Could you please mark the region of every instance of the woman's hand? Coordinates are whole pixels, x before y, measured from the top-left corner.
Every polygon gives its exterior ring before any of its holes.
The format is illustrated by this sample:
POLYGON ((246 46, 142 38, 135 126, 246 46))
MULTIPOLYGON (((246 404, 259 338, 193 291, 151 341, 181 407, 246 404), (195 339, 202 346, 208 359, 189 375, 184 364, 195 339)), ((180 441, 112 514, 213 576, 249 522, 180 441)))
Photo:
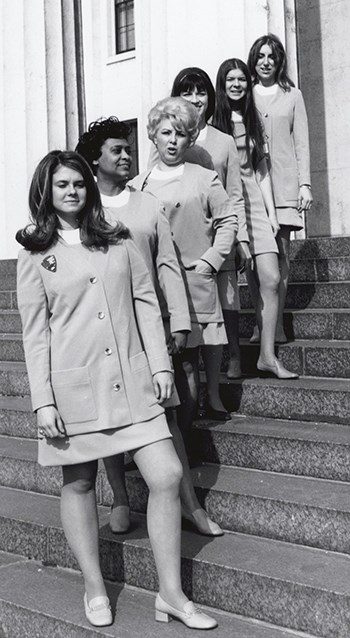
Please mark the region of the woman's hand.
POLYGON ((38 438, 55 438, 57 437, 62 438, 66 436, 66 433, 63 422, 55 405, 48 405, 40 408, 36 411, 37 421, 38 434, 38 438))
POLYGON ((248 242, 239 242, 236 247, 236 252, 238 259, 238 266, 237 270, 241 273, 252 268, 252 255, 251 255, 248 242))
POLYGON ((313 198, 311 190, 312 189, 305 185, 301 185, 299 190, 298 205, 298 210, 300 211, 302 210, 309 211, 311 207, 313 202, 313 198))
POLYGON ((207 262, 205 260, 199 259, 189 264, 188 269, 193 269, 197 272, 201 274, 211 274, 213 273, 213 269, 211 265, 207 262))
POLYGON ((276 237, 280 229, 280 227, 276 215, 272 215, 268 217, 273 231, 274 237, 276 237))
POLYGON ((170 334, 167 340, 167 347, 169 355, 179 354, 185 349, 187 340, 187 332, 178 331, 170 334))
POLYGON ((153 384, 156 397, 159 403, 163 403, 165 401, 170 398, 173 390, 173 376, 171 372, 167 371, 161 371, 153 375, 153 384))

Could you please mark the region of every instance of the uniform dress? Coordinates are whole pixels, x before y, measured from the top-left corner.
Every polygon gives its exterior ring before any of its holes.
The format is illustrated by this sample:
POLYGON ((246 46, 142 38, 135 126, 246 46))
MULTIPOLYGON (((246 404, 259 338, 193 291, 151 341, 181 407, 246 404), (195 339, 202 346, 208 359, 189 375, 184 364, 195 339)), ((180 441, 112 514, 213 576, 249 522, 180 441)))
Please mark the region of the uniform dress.
POLYGON ((276 83, 271 87, 255 86, 253 90, 254 99, 264 127, 269 149, 268 164, 271 177, 278 220, 280 225, 290 226, 293 231, 303 228, 303 217, 297 206, 300 185, 310 185, 310 169, 309 138, 307 116, 303 98, 300 90, 291 86, 290 91, 285 91, 276 83))
POLYGON ((158 198, 164 205, 185 284, 191 319, 191 332, 187 344, 189 348, 201 345, 220 345, 227 342, 215 273, 219 271, 232 248, 237 230, 237 216, 232 203, 215 172, 194 164, 186 163, 164 172, 156 168, 144 172, 133 179, 131 184, 138 189, 150 192, 158 198), (201 258, 212 266, 213 272, 203 274, 195 272, 192 263, 201 258))
MULTIPOLYGON (((239 156, 242 182, 246 213, 247 227, 250 243, 250 251, 253 256, 273 252, 278 254, 278 249, 264 203, 262 193, 257 180, 257 175, 252 163, 252 159, 248 157, 246 145, 246 131, 242 120, 234 120, 234 136, 239 156)), ((253 150, 253 144, 251 143, 250 147, 251 153, 253 150)))
MULTIPOLYGON (((39 439, 39 463, 43 465, 61 465, 81 463, 135 449, 170 436, 163 408, 157 401, 153 387, 152 374, 172 369, 167 352, 159 307, 151 279, 144 261, 132 240, 124 240, 105 251, 89 250, 79 243, 68 243, 61 236, 53 246, 38 254, 21 249, 18 259, 18 305, 22 319, 25 356, 34 411, 45 405, 55 404, 63 420, 67 434, 65 438, 39 439)), ((63 234, 71 241, 75 230, 63 234)))
MULTIPOLYGON (((238 220, 238 227, 236 239, 236 243, 243 241, 250 242, 247 230, 244 201, 242 190, 239 161, 236 145, 231 136, 218 130, 210 124, 201 129, 194 145, 187 149, 184 158, 186 162, 197 164, 205 168, 216 171, 221 182, 232 201, 238 220)), ((217 277, 218 287, 222 308, 229 310, 239 310, 240 308, 235 259, 235 245, 230 254, 221 267, 217 277)), ((155 166, 159 158, 156 147, 153 143, 149 163, 150 167, 155 166)))

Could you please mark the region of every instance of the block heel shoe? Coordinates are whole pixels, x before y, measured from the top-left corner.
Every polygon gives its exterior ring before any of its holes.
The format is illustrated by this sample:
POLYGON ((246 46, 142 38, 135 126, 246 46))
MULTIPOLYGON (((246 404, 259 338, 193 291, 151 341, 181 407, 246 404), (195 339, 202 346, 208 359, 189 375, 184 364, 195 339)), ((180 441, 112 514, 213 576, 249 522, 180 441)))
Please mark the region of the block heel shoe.
POLYGON ((89 603, 86 593, 84 595, 84 605, 85 613, 86 617, 90 624, 97 627, 108 626, 112 624, 113 620, 112 613, 109 600, 107 596, 100 596, 93 598, 89 603))
POLYGON ((182 611, 173 607, 164 601, 158 593, 155 602, 155 619, 159 622, 169 622, 173 617, 184 623, 187 627, 195 629, 204 629, 208 630, 219 626, 216 620, 203 612, 194 605, 192 601, 188 601, 184 606, 182 611))

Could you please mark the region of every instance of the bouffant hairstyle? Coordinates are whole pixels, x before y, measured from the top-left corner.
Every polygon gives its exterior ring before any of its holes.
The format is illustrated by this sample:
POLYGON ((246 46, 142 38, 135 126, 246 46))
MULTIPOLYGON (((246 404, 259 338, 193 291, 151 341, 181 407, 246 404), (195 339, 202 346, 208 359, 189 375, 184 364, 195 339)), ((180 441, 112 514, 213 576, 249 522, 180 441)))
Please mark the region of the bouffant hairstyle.
POLYGON ((192 91, 195 89, 206 92, 208 96, 208 105, 205 116, 205 120, 207 121, 213 116, 215 105, 215 91, 209 75, 203 70, 197 67, 189 67, 181 70, 174 79, 171 95, 173 97, 180 96, 181 93, 188 91, 192 91))
POLYGON ((216 104, 213 119, 213 126, 230 135, 234 134, 234 123, 231 118, 232 108, 226 92, 226 78, 229 72, 237 69, 241 71, 247 82, 247 90, 245 98, 243 99, 242 110, 243 121, 246 131, 246 146, 248 155, 250 158, 250 139, 254 144, 254 154, 252 158, 255 164, 264 154, 263 147, 264 142, 262 126, 253 100, 252 83, 249 71, 247 65, 241 60, 237 58, 232 58, 224 61, 220 66, 217 74, 216 89, 216 104))
POLYGON ((33 175, 30 187, 29 194, 30 224, 16 233, 16 240, 26 249, 35 252, 45 251, 58 240, 58 231, 60 227, 59 220, 52 203, 52 178, 57 169, 63 166, 72 169, 81 175, 86 189, 86 202, 84 208, 79 214, 79 223, 82 244, 91 249, 106 249, 109 244, 116 244, 123 238, 129 237, 129 232, 120 222, 112 227, 106 220, 103 211, 99 191, 89 165, 81 155, 73 151, 65 151, 55 150, 48 153, 39 163, 33 175))
POLYGON ((106 118, 102 118, 90 123, 87 131, 81 135, 81 136, 75 150, 83 156, 88 163, 95 175, 98 167, 94 163, 101 155, 101 149, 105 141, 110 138, 119 139, 124 139, 128 140, 131 134, 131 129, 128 124, 119 121, 117 117, 113 116, 106 118))
POLYGON ((198 125, 199 121, 199 116, 196 109, 191 103, 180 97, 170 97, 159 101, 150 111, 148 115, 148 122, 147 126, 148 136, 150 140, 154 141, 158 128, 162 120, 169 119, 172 123, 177 131, 181 132, 189 137, 189 144, 193 145, 198 135, 199 131, 198 125))
POLYGON ((275 80, 283 90, 290 91, 290 86, 294 87, 294 84, 287 74, 287 59, 285 50, 281 41, 274 33, 268 33, 267 35, 263 35, 254 42, 250 50, 247 64, 254 84, 258 83, 256 68, 261 47, 265 45, 270 46, 276 66, 276 73, 275 80))

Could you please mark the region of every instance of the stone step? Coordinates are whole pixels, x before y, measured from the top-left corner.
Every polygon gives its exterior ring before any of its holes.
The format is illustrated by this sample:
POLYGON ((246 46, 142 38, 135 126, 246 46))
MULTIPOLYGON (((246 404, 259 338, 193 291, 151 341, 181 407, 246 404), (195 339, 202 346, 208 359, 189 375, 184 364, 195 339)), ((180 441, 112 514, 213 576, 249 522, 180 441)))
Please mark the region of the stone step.
POLYGON ((22 397, 0 396, 0 435, 17 436, 27 438, 35 438, 37 433, 36 422, 36 418, 31 409, 31 402, 29 397, 22 397))
MULTIPOLYGON (((222 538, 210 539, 184 531, 182 547, 182 571, 185 590, 195 602, 277 625, 327 638, 347 638, 350 621, 350 560, 346 555, 228 531, 222 538)), ((65 541, 59 515, 59 498, 0 487, 0 547, 2 551, 19 554, 52 565, 76 569, 77 565, 65 541)), ((143 516, 135 516, 130 534, 113 536, 108 527, 108 509, 99 507, 101 567, 105 578, 154 591, 158 588, 154 564, 143 516)))
POLYGON ((336 236, 334 237, 329 237, 311 238, 291 241, 290 248, 290 255, 291 259, 299 260, 308 259, 324 259, 340 257, 350 257, 350 236, 336 236))
MULTIPOLYGON (((304 377, 297 380, 288 380, 253 378, 246 378, 233 381, 227 379, 223 373, 220 380, 220 390, 227 409, 231 411, 254 416, 275 417, 275 418, 350 424, 350 389, 348 381, 343 379, 304 377)), ((11 397, 22 397, 29 396, 29 385, 24 362, 0 362, 0 395, 11 397)), ((202 391, 204 390, 204 373, 201 373, 202 391)))
MULTIPOLYGON (((342 281, 344 282, 308 283, 289 283, 286 304, 286 309, 319 308, 331 308, 335 309, 342 308, 350 308, 350 281, 342 281)), ((240 293, 240 300, 242 309, 251 308, 252 304, 247 285, 240 285, 239 289, 240 293)))
MULTIPOLYGON (((307 309, 293 309, 289 310, 284 313, 284 324, 287 337, 292 340, 297 339, 309 339, 316 340, 321 339, 328 340, 350 340, 350 309, 340 309, 334 310, 329 308, 325 309, 309 308, 307 309)), ((253 309, 246 309, 241 311, 240 315, 239 324, 240 337, 245 338, 250 338, 252 334, 255 323, 255 313, 253 309)))
POLYGON ((295 475, 300 475, 339 481, 350 481, 350 440, 348 426, 328 423, 296 421, 238 415, 233 414, 231 421, 219 423, 208 420, 197 420, 192 429, 191 448, 201 462, 231 466, 237 466, 295 475))
MULTIPOLYGON (((350 378, 350 341, 310 340, 302 340, 280 345, 276 345, 276 353, 287 369, 297 373, 301 376, 314 377, 334 377, 347 379, 350 378)), ((259 355, 260 346, 256 344, 250 344, 248 340, 242 340, 240 348, 241 354, 242 371, 246 374, 256 374, 257 369, 256 366, 259 355)), ((223 362, 223 371, 227 370, 227 361, 228 357, 226 352, 225 360, 223 362)), ((1 339, 0 341, 0 352, 1 350, 1 339)))
POLYGON ((20 316, 18 310, 0 310, 0 333, 15 334, 21 334, 22 328, 20 316))
MULTIPOLYGON (((289 283, 304 282, 333 282, 350 280, 350 257, 330 257, 325 259, 319 258, 303 259, 291 260, 289 283)), ((246 278, 244 273, 238 275, 238 279, 239 283, 246 283, 246 278)))
MULTIPOLYGON (((200 501, 210 514, 224 529, 350 554, 350 543, 347 531, 350 521, 349 483, 281 474, 253 469, 202 464, 192 469, 193 482, 200 501)), ((36 442, 23 439, 0 437, 1 460, 0 473, 0 485, 7 487, 52 495, 59 495, 61 486, 61 468, 43 468, 36 463, 36 442)), ((145 514, 148 494, 145 484, 137 471, 127 472, 127 486, 132 510, 145 514)), ((97 483, 98 500, 103 506, 112 504, 111 491, 102 465, 97 483)))
MULTIPOLYGON (((226 408, 233 412, 254 416, 296 420, 346 424, 350 426, 350 386, 348 381, 343 379, 306 377, 295 380, 288 380, 253 378, 246 378, 230 381, 222 373, 220 384, 220 392, 226 408)), ((202 393, 205 389, 205 375, 201 372, 202 393)))
POLYGON ((24 352, 22 336, 21 334, 0 334, 0 361, 14 362, 18 361, 20 362, 24 362, 24 352))
MULTIPOLYGON (((0 557, 0 566, 3 577, 0 584, 0 614, 7 633, 0 634, 7 638, 41 638, 52 635, 57 638, 149 638, 177 638, 188 633, 184 626, 175 621, 165 626, 154 621, 154 594, 143 589, 107 582, 106 585, 114 617, 113 626, 102 628, 94 628, 87 622, 83 609, 82 599, 84 591, 82 578, 80 574, 71 570, 46 566, 40 562, 26 559, 20 556, 1 552, 0 557)), ((286 638, 313 638, 311 635, 286 629, 226 612, 205 608, 207 612, 215 616, 219 624, 214 634, 219 638, 286 638)), ((194 638, 201 638, 204 632, 196 630, 187 631, 194 638)))
POLYGON ((11 291, 0 291, 0 309, 5 310, 17 310, 18 306, 17 305, 17 295, 14 289, 11 291))

